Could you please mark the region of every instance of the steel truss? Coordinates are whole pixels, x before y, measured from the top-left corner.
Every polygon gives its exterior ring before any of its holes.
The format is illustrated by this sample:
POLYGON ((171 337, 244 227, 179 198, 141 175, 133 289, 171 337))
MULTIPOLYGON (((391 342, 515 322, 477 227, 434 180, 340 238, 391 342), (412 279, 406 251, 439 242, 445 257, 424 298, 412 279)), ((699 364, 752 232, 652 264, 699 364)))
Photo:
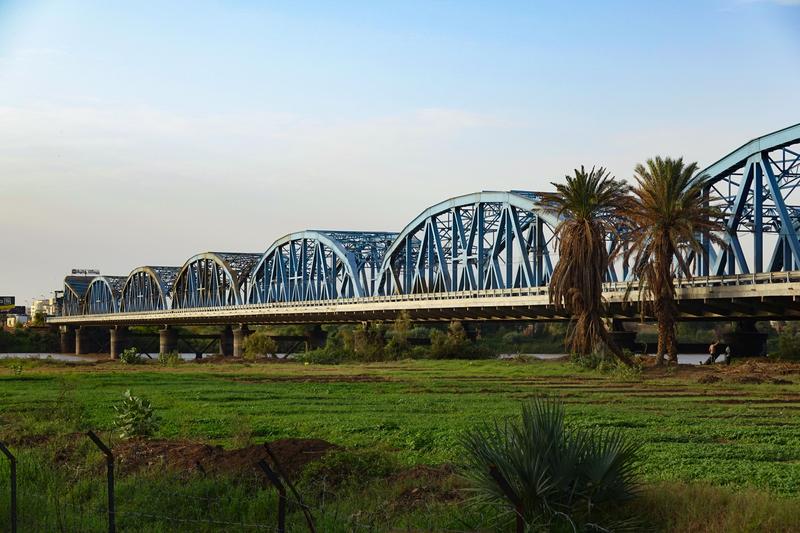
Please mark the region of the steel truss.
POLYGON ((715 245, 706 237, 704 243, 708 259, 698 257, 695 262, 695 272, 701 275, 746 274, 797 269, 800 264, 800 242, 797 237, 800 223, 800 124, 752 140, 700 173, 709 176, 710 184, 706 192, 711 204, 719 207, 723 212, 726 231, 722 236, 725 244, 715 245))
POLYGON ((88 276, 67 276, 64 280, 64 298, 62 308, 62 314, 66 316, 79 315, 84 314, 84 302, 86 291, 93 278, 88 276))
POLYGON ((93 278, 86 291, 84 307, 85 309, 84 314, 102 314, 115 313, 120 311, 119 305, 120 301, 121 291, 126 279, 125 277, 115 276, 98 276, 93 278))
POLYGON ((254 268, 250 277, 248 303, 260 303, 298 301, 309 301, 366 296, 371 295, 384 254, 396 237, 398 233, 380 232, 359 232, 316 230, 291 233, 273 243, 254 268))
MULTIPOLYGON (((130 312, 280 302, 299 302, 395 295, 541 287, 549 282, 557 256, 553 231, 558 221, 540 208, 538 193, 523 191, 486 191, 449 199, 425 210, 399 233, 308 230, 288 235, 274 242, 264 254, 208 253, 195 255, 179 269, 172 267, 140 267, 125 278, 68 276, 64 282, 64 314, 130 312)), ((690 254, 687 258, 696 275, 712 276, 800 270, 800 124, 754 139, 697 174, 709 177, 705 200, 721 209, 725 228, 721 246, 704 234, 705 257, 690 254)), ((628 267, 619 261, 608 270, 607 281, 630 280, 628 267)), ((616 244, 609 239, 609 249, 616 244)))
POLYGON ((131 312, 164 310, 170 308, 170 292, 179 271, 180 267, 148 266, 143 266, 132 271, 128 276, 123 287, 120 306, 122 312, 131 312))
POLYGON ((555 218, 541 211, 536 193, 522 191, 506 192, 485 191, 451 199, 431 207, 422 213, 403 230, 387 252, 377 279, 376 294, 381 295, 455 291, 540 286, 547 283, 552 272, 551 246, 555 218))
POLYGON ((173 309, 184 308, 225 306, 242 304, 247 290, 247 278, 251 269, 261 256, 257 254, 209 252, 193 256, 183 266, 176 277, 171 295, 171 305, 173 309))

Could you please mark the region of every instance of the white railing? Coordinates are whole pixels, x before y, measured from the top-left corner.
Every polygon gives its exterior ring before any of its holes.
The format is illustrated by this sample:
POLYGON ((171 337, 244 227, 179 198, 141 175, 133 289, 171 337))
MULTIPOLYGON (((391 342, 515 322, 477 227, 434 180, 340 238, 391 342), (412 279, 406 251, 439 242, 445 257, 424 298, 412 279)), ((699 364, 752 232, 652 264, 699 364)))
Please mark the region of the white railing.
MULTIPOLYGON (((438 301, 528 296, 526 297, 548 296, 548 287, 535 287, 410 294, 345 298, 324 300, 276 302, 227 306, 182 308, 158 311, 148 311, 56 317, 52 322, 71 321, 80 321, 89 317, 93 319, 119 317, 134 318, 155 315, 163 317, 176 317, 206 313, 215 314, 233 314, 238 311, 244 314, 248 311, 269 309, 300 308, 318 309, 322 307, 346 307, 351 305, 422 301, 438 301)), ((675 285, 677 289, 684 289, 800 282, 800 271, 787 271, 753 274, 743 274, 686 278, 677 279, 675 285)), ((604 294, 609 295, 629 292, 634 295, 639 291, 639 281, 603 283, 604 294)))

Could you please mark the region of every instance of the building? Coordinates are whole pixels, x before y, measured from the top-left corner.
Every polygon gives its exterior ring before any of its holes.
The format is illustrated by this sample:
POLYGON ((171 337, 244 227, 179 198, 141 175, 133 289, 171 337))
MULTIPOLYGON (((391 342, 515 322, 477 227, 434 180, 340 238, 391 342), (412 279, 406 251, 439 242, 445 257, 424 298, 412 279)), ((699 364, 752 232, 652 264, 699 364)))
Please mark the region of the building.
POLYGON ((50 298, 41 300, 37 299, 32 300, 29 314, 33 319, 40 313, 46 317, 49 316, 56 316, 58 313, 58 307, 57 300, 54 296, 50 298))
POLYGON ((28 322, 28 316, 24 314, 10 314, 6 316, 6 328, 14 328, 18 326, 22 326, 28 322))

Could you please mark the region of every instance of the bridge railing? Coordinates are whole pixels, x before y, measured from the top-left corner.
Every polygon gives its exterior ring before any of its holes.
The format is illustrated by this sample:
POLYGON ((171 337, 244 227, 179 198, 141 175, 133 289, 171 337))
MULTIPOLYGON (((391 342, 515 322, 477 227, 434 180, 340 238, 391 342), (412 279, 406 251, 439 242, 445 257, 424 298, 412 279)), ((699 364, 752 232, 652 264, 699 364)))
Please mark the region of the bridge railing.
MULTIPOLYGON (((262 304, 246 304, 233 306, 185 308, 161 311, 156 313, 178 317, 182 315, 196 315, 203 312, 244 311, 255 309, 304 307, 317 309, 326 307, 378 303, 455 300, 528 296, 539 297, 546 297, 549 293, 547 286, 518 288, 426 293, 401 294, 382 296, 356 297, 327 300, 274 302, 262 304)), ((800 283, 800 271, 779 272, 699 277, 677 279, 675 283, 677 289, 686 289, 731 286, 740 286, 782 283, 800 283)), ((636 299, 639 288, 639 281, 605 283, 603 287, 605 295, 630 293, 632 299, 636 299)), ((123 313, 131 317, 153 315, 153 311, 123 313)), ((119 316, 120 313, 103 315, 91 315, 94 319, 104 316, 119 316)), ((82 314, 69 319, 79 321, 82 314)))

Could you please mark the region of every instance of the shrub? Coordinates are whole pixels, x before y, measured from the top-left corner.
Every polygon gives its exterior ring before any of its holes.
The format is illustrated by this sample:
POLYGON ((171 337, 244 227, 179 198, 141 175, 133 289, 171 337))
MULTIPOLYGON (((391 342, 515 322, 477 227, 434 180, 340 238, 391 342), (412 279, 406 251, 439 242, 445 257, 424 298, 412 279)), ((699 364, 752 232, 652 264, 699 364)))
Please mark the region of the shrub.
POLYGON ((179 353, 175 351, 164 353, 160 353, 158 359, 159 363, 163 366, 167 366, 172 367, 177 366, 182 360, 179 353))
POLYGON ((516 331, 512 331, 504 334, 502 338, 503 343, 508 346, 512 346, 516 347, 522 344, 528 340, 528 337, 521 333, 516 331))
POLYGON ((333 349, 321 348, 322 349, 313 350, 299 354, 294 357, 295 360, 305 363, 316 364, 340 364, 344 359, 343 352, 338 350, 333 349))
POLYGON ((777 349, 775 353, 776 358, 784 360, 800 360, 800 336, 789 330, 785 330, 778 337, 778 342, 777 349))
POLYGON ((386 353, 395 359, 403 356, 409 352, 410 348, 409 339, 412 328, 409 313, 404 310, 399 313, 397 318, 393 323, 389 331, 389 340, 386 346, 386 353))
POLYGON ((469 340, 461 322, 454 319, 450 324, 446 333, 439 330, 432 330, 430 339, 431 343, 430 353, 432 358, 439 359, 472 359, 489 357, 493 356, 492 351, 485 347, 477 345, 469 340))
POLYGON ((477 502, 498 504, 515 513, 514 499, 522 503, 522 517, 528 525, 547 529, 566 517, 574 526, 580 522, 582 526, 597 519, 607 507, 632 498, 638 489, 635 478, 638 444, 629 441, 618 431, 569 429, 564 426, 564 406, 556 400, 538 399, 523 404, 521 419, 496 422, 468 431, 463 437, 466 463, 462 467, 464 475, 472 483, 477 502), (508 487, 503 488, 497 478, 504 480, 508 487))
POLYGON ((124 364, 139 364, 143 363, 143 359, 141 355, 136 347, 133 347, 123 350, 118 359, 124 364))
POLYGON ((116 413, 114 421, 114 427, 119 433, 120 438, 125 439, 133 437, 143 437, 150 436, 156 431, 158 424, 155 414, 150 402, 143 398, 132 395, 129 389, 125 391, 123 401, 118 405, 113 407, 116 413))
POLYGON ((254 359, 259 356, 274 356, 278 349, 277 342, 273 339, 264 331, 256 331, 247 337, 244 342, 244 357, 247 359, 254 359))

